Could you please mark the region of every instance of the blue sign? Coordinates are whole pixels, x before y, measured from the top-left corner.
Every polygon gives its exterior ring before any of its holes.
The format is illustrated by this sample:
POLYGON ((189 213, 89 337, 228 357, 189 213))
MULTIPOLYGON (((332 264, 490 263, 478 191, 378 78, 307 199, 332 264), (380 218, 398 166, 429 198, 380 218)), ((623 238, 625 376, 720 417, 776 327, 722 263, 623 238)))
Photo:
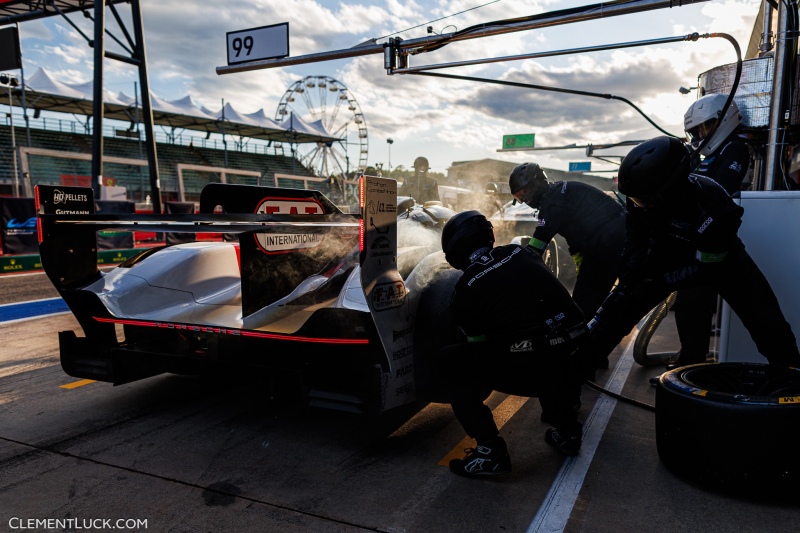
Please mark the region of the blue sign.
POLYGON ((586 172, 591 171, 591 162, 569 162, 569 172, 586 172))

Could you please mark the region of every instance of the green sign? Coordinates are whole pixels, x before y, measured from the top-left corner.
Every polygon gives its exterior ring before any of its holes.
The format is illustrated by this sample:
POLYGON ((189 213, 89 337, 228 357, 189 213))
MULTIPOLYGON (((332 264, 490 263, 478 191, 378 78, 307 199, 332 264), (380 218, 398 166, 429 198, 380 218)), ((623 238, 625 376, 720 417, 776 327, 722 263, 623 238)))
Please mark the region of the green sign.
POLYGON ((502 149, 526 148, 534 148, 534 142, 535 134, 518 134, 516 135, 504 135, 502 149))

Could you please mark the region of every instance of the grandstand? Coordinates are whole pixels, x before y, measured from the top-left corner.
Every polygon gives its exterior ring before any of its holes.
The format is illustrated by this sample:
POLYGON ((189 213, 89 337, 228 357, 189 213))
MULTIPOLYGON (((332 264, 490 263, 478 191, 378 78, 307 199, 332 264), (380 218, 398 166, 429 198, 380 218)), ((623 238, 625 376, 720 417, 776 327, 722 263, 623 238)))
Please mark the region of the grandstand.
MULTIPOLYGON (((298 159, 282 154, 268 143, 228 141, 227 148, 221 141, 196 135, 175 136, 157 132, 156 141, 162 196, 165 201, 196 201, 205 183, 222 181, 222 174, 228 183, 271 185, 275 183, 275 175, 312 176, 312 172, 305 168, 298 159), (184 197, 179 182, 179 165, 191 165, 193 170, 182 170, 184 197), (216 170, 198 171, 196 167, 208 167, 216 170)), ((12 195, 14 190, 13 145, 17 146, 20 158, 17 162, 20 172, 28 171, 31 184, 89 185, 91 170, 92 136, 84 131, 84 124, 61 120, 30 120, 30 129, 19 126, 25 123, 22 116, 14 114, 14 143, 8 114, 0 128, 0 195, 12 195)), ((120 130, 108 125, 104 130, 104 182, 125 188, 127 200, 144 203, 150 190, 147 160, 135 131, 120 137, 120 130)), ((278 186, 303 187, 303 181, 279 178, 278 186)), ((320 191, 331 193, 329 184, 318 183, 320 191)), ((20 191, 25 190, 20 183, 20 191)))

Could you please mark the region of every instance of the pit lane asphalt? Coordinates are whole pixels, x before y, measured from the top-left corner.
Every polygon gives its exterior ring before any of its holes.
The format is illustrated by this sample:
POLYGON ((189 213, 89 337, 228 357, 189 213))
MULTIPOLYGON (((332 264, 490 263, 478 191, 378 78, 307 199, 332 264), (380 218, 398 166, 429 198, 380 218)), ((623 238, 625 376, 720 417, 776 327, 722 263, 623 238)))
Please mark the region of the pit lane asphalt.
MULTIPOLYGON (((538 402, 495 393, 488 400, 497 418, 509 418, 500 431, 509 444, 515 471, 508 475, 482 480, 461 479, 438 464, 465 436, 446 404, 417 405, 371 419, 304 409, 285 394, 272 401, 271 389, 284 383, 256 374, 204 377, 164 375, 117 387, 97 382, 66 389, 61 387, 81 381, 65 375, 58 364, 57 330, 79 328, 70 314, 0 325, 0 531, 11 530, 11 518, 147 519, 147 531, 384 531, 388 532, 513 531, 639 532, 644 531, 796 531, 800 513, 796 504, 749 501, 708 491, 676 478, 660 464, 655 450, 654 414, 627 404, 615 404, 609 418, 601 424, 596 393, 584 387, 582 416, 600 435, 594 451, 586 443, 581 455, 588 466, 579 482, 567 471, 579 461, 563 458, 545 444, 538 402), (567 502, 570 489, 575 493, 574 505, 567 502)), ((652 405, 655 393, 646 380, 657 371, 633 365, 624 381, 623 393, 652 405)), ((653 352, 674 348, 674 326, 666 321, 651 344, 653 352)), ((50 297, 45 276, 25 279, 23 293, 33 298, 50 297)), ((597 375, 601 384, 610 378, 624 359, 624 344, 612 356, 612 368, 597 375)), ((23 278, 2 278, 0 294, 6 294, 6 286, 23 278)))

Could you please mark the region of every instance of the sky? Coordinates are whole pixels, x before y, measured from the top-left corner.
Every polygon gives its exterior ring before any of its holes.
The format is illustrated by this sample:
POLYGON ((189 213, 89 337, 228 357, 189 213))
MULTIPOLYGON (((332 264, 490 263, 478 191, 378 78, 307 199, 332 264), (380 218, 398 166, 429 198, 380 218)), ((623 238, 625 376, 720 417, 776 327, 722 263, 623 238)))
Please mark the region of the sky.
MULTIPOLYGON (((426 156, 433 172, 446 172, 453 162, 490 158, 514 162, 537 161, 544 167, 567 170, 569 163, 589 161, 583 149, 527 152, 498 152, 504 135, 535 133, 536 147, 609 143, 632 139, 643 140, 662 134, 631 108, 619 101, 478 83, 407 75, 387 75, 380 55, 229 74, 217 75, 215 67, 227 65, 226 32, 289 22, 291 56, 349 48, 370 39, 395 34, 405 39, 424 37, 429 25, 434 33, 447 33, 479 23, 543 13, 593 3, 558 0, 422 0, 403 2, 396 0, 232 0, 227 2, 162 0, 141 0, 151 91, 162 99, 173 100, 189 95, 212 110, 219 110, 223 99, 243 114, 262 110, 272 118, 283 95, 293 83, 308 76, 330 76, 346 86, 364 116, 369 143, 368 165, 411 167, 416 156, 426 156)), ((680 94, 678 88, 695 86, 699 73, 736 60, 734 49, 724 39, 706 39, 694 43, 684 42, 448 69, 442 72, 617 95, 629 99, 663 129, 682 136, 683 114, 696 96, 680 94)), ((761 3, 755 0, 715 0, 698 4, 453 43, 437 51, 412 58, 412 64, 430 64, 654 39, 698 32, 725 32, 735 37, 744 53, 761 3)), ((40 21, 24 22, 20 27, 25 75, 30 76, 41 66, 60 81, 78 83, 92 80, 93 52, 82 36, 58 16, 40 21)), ((133 95, 137 72, 126 63, 105 60, 105 89, 133 95)), ((70 18, 91 37, 91 23, 79 15, 70 18)), ((592 170, 614 170, 615 165, 592 159, 592 170)), ((130 9, 124 3, 118 9, 124 18, 130 9)), ((112 30, 117 26, 109 14, 106 25, 112 30)), ((597 153, 623 155, 627 149, 597 153)), ((106 38, 108 50, 115 50, 113 40, 106 38)))

